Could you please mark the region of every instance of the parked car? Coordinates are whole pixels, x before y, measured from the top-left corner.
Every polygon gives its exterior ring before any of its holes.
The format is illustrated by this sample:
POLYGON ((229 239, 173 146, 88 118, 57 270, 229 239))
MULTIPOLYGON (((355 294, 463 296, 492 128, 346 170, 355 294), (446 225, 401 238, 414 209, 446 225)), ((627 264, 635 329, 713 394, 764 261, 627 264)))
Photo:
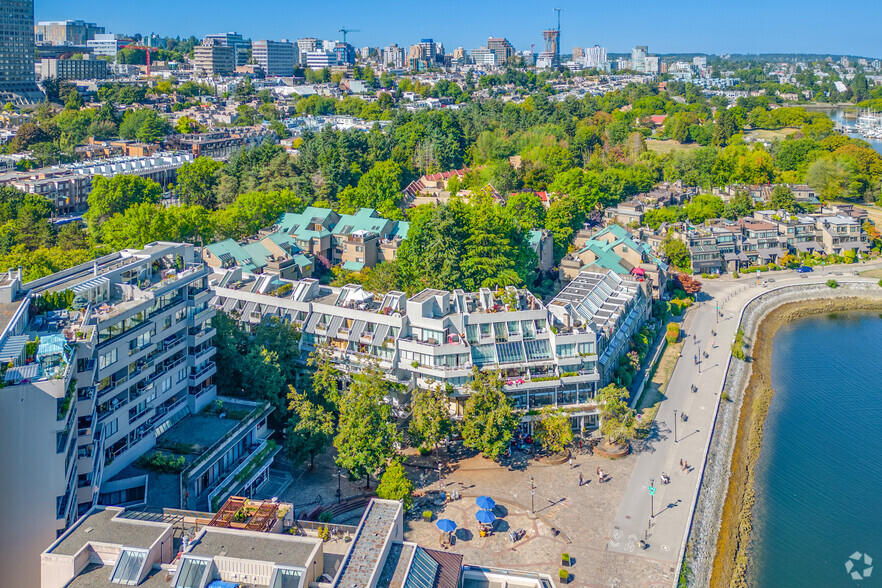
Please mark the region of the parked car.
POLYGON ((796 269, 797 273, 808 273, 813 271, 813 268, 808 266, 801 266, 796 269))

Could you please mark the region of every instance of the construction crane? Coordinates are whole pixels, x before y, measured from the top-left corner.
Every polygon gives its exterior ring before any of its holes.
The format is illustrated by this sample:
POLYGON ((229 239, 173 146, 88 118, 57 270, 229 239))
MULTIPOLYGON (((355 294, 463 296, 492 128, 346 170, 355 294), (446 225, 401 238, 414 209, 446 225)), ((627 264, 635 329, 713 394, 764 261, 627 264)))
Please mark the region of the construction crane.
POLYGON ((560 22, 561 12, 565 9, 559 8, 553 8, 553 11, 557 12, 557 30, 559 34, 560 32, 560 22))
POLYGON ((155 47, 146 46, 131 44, 124 47, 124 49, 138 49, 145 50, 146 54, 146 61, 147 71, 146 69, 147 76, 151 76, 151 60, 150 55, 151 51, 158 51, 159 49, 155 47))
POLYGON ((361 32, 360 30, 356 29, 347 29, 344 27, 338 30, 338 32, 343 32, 343 43, 346 43, 346 36, 348 33, 355 32, 361 32))

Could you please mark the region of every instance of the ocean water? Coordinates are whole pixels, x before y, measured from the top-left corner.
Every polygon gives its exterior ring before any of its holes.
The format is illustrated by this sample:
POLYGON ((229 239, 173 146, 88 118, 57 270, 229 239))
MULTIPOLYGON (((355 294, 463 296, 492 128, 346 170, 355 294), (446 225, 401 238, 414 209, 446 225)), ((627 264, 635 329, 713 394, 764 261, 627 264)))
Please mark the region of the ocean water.
POLYGON ((791 586, 808 587, 859 587, 882 586, 882 318, 876 313, 849 312, 804 319, 781 328, 774 337, 772 382, 775 392, 766 424, 762 451, 757 467, 754 524, 755 532, 750 561, 751 586, 767 588, 791 586), (865 555, 869 555, 875 568, 864 578, 865 555), (859 558, 847 566, 852 554, 861 554, 859 558), (853 578, 850 571, 862 575, 860 580, 853 578))

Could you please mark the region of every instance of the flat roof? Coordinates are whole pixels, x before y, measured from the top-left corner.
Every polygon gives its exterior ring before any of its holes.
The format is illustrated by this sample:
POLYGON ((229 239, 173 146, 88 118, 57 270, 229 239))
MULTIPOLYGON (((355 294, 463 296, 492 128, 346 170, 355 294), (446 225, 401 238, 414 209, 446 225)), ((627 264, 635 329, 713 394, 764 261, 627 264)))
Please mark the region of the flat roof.
POLYGON ((300 567, 307 567, 316 549, 322 542, 316 538, 303 538, 290 535, 270 534, 238 530, 228 531, 206 527, 187 553, 207 557, 223 556, 247 560, 270 562, 300 567))
MULTIPOLYGON (((115 584, 110 581, 110 576, 114 566, 91 563, 68 584, 66 588, 118 588, 120 584, 115 584)), ((170 584, 166 579, 169 571, 156 567, 150 569, 145 578, 142 582, 138 584, 138 588, 158 588, 163 587, 167 588, 170 584)))
POLYGON ((156 523, 120 518, 116 518, 121 509, 106 508, 87 515, 54 546, 49 549, 47 553, 72 556, 79 552, 85 545, 91 542, 112 544, 147 549, 161 537, 171 526, 165 523, 156 523))

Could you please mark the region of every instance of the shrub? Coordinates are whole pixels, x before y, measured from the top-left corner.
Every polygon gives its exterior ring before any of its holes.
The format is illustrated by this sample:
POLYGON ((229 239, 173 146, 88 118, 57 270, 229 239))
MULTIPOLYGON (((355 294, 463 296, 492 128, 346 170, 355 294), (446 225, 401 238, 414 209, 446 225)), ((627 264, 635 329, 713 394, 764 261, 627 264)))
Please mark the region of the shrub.
POLYGON ((563 553, 561 557, 562 565, 565 566, 569 566, 570 564, 570 557, 568 553, 563 553))
POLYGON ((881 288, 882 286, 882 279, 880 279, 878 283, 881 288))
POLYGON ((433 514, 434 513, 430 510, 424 510, 422 514, 423 518, 427 521, 431 521, 433 514))
POLYGON ((732 400, 730 399, 729 395, 725 392, 724 391, 721 395, 721 399, 724 401, 728 402, 732 400))
POLYGON ((837 281, 832 279, 826 282, 826 285, 830 288, 834 289, 838 287, 839 285, 837 281))
POLYGON ((737 271, 733 271, 732 276, 733 278, 737 279, 740 277, 740 273, 736 270, 737 271))
POLYGON ((329 510, 324 510, 326 511, 321 512, 318 518, 318 522, 328 523, 332 522, 333 517, 333 513, 329 510))
POLYGON ((568 571, 564 569, 560 569, 559 572, 559 578, 562 582, 567 583, 568 583, 569 579, 569 573, 568 571))
POLYGON ((666 338, 668 343, 673 344, 677 342, 679 338, 680 334, 680 326, 676 323, 669 323, 667 326, 666 338))

